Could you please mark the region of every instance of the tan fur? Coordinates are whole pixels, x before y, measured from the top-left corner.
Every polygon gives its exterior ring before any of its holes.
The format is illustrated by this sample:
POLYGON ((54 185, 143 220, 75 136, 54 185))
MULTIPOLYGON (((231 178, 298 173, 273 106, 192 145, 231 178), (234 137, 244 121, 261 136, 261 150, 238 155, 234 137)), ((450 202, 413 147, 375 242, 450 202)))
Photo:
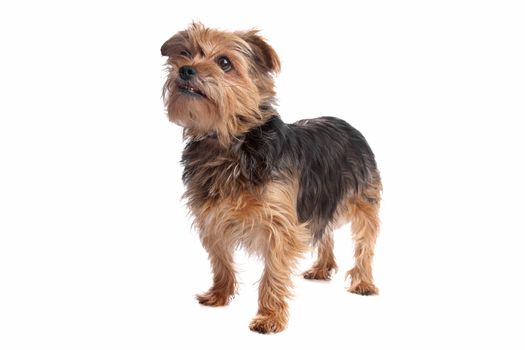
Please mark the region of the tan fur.
POLYGON ((378 290, 373 283, 372 270, 372 260, 374 253, 374 248, 379 228, 379 224, 378 213, 379 207, 378 203, 370 203, 362 200, 358 200, 351 206, 352 226, 352 234, 355 244, 354 249, 355 263, 355 267, 346 273, 351 277, 351 284, 348 290, 353 293, 365 295, 370 295, 377 294, 378 290))
POLYGON ((310 269, 303 274, 304 278, 308 279, 321 280, 329 280, 332 274, 337 268, 333 251, 333 232, 325 232, 321 240, 317 245, 317 249, 318 259, 310 269))
POLYGON ((211 132, 215 133, 223 145, 228 144, 232 138, 245 132, 251 128, 264 122, 272 114, 261 111, 259 107, 275 96, 273 78, 267 73, 277 73, 280 69, 280 62, 274 50, 254 31, 230 33, 207 28, 198 23, 193 23, 187 30, 176 34, 163 45, 162 49, 169 57, 167 64, 168 75, 163 94, 170 120, 184 127, 185 136, 189 138, 197 138, 205 136, 211 132), (206 101, 187 99, 179 93, 175 83, 179 67, 190 64, 199 71, 199 77, 192 84, 206 95, 206 101), (219 54, 228 56, 235 68, 231 74, 224 74, 212 58, 219 54), (264 55, 259 61, 246 60, 245 55, 264 55), (193 57, 181 56, 179 51, 190 49, 193 57))
POLYGON ((286 299, 290 296, 291 275, 298 257, 308 250, 310 236, 303 225, 299 224, 296 211, 297 185, 293 179, 288 184, 272 183, 266 186, 263 191, 247 191, 239 195, 223 197, 220 201, 212 201, 201 203, 193 203, 192 210, 196 215, 195 223, 199 228, 202 242, 209 254, 214 275, 213 284, 209 291, 197 297, 200 303, 212 306, 226 305, 235 292, 235 275, 232 261, 233 247, 241 246, 265 259, 265 268, 260 284, 259 307, 258 314, 249 327, 261 333, 276 332, 283 330, 287 322, 288 316, 286 299))
POLYGON ((373 284, 372 266, 375 244, 380 225, 379 214, 382 186, 378 175, 376 175, 363 194, 359 198, 346 200, 338 210, 338 217, 336 221, 338 226, 351 221, 352 227, 352 237, 354 241, 354 250, 355 266, 347 272, 346 276, 351 278, 351 284, 347 291, 363 295, 373 295, 378 294, 378 288, 373 284))
MULTIPOLYGON (((265 265, 259 288, 258 312, 250 324, 250 329, 262 333, 280 332, 286 327, 288 316, 287 300, 291 295, 291 278, 298 258, 311 247, 312 231, 318 230, 319 222, 298 222, 297 201, 299 189, 299 172, 291 170, 273 175, 263 182, 244 174, 236 150, 238 138, 255 126, 263 124, 276 113, 273 107, 275 97, 273 74, 280 70, 280 62, 276 53, 256 31, 227 32, 206 28, 198 23, 194 23, 186 30, 178 33, 165 42, 161 49, 162 54, 168 57, 167 66, 168 76, 162 92, 169 119, 184 127, 184 136, 191 141, 196 141, 207 150, 196 157, 187 157, 186 165, 192 172, 185 178, 187 187, 185 195, 204 248, 208 252, 213 274, 213 284, 207 292, 197 295, 199 303, 210 306, 226 306, 235 294, 237 286, 233 256, 234 250, 240 246, 262 258, 265 265), (178 70, 183 66, 191 66, 199 73, 183 82, 199 92, 201 96, 195 97, 182 88, 178 70), (224 71, 217 63, 217 56, 226 55, 236 69, 224 71)), ((360 294, 376 294, 377 290, 373 283, 371 266, 374 246, 379 226, 378 213, 381 187, 378 173, 366 190, 342 201, 333 220, 317 244, 318 258, 312 268, 303 274, 305 278, 327 280, 337 268, 333 252, 333 230, 352 220, 352 230, 355 243, 355 267, 348 272, 352 279, 349 291, 360 294)))
POLYGON ((332 231, 348 223, 352 223, 352 237, 354 241, 354 250, 355 266, 347 272, 346 276, 351 278, 351 284, 347 291, 363 295, 374 295, 379 293, 373 282, 372 271, 372 263, 375 244, 380 225, 379 214, 382 186, 378 174, 374 174, 371 182, 365 191, 357 198, 349 198, 342 202, 338 208, 335 220, 325 233, 321 241, 316 244, 318 259, 310 269, 303 273, 304 278, 309 279, 328 280, 333 270, 337 269, 333 252, 333 238, 332 231))

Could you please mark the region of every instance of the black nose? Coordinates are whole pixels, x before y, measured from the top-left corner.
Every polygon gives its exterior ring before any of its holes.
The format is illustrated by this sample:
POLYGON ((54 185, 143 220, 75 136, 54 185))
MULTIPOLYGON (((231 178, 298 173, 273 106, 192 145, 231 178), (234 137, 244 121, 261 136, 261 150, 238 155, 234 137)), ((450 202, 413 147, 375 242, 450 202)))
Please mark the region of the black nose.
POLYGON ((193 67, 189 66, 183 66, 179 68, 179 74, 182 80, 188 81, 194 76, 198 73, 197 72, 193 67))

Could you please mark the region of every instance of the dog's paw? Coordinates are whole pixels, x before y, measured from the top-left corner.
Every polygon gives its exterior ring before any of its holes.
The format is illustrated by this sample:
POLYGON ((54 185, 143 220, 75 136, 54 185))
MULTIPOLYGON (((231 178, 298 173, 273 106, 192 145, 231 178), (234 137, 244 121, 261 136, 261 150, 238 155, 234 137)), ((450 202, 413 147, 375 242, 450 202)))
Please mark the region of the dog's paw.
POLYGON ((251 322, 249 326, 250 330, 263 334, 273 333, 277 333, 283 331, 286 327, 286 321, 284 318, 280 318, 276 316, 261 315, 257 315, 251 322))
POLYGON ((330 280, 332 275, 333 269, 324 268, 312 267, 312 268, 308 270, 303 273, 303 277, 306 279, 313 280, 330 280))
POLYGON ((367 295, 365 296, 372 295, 377 295, 378 293, 378 289, 373 283, 365 282, 362 281, 356 284, 352 284, 348 290, 349 292, 361 295, 367 295))
POLYGON ((232 296, 227 294, 223 294, 210 291, 204 293, 196 295, 196 298, 200 304, 213 307, 224 306, 228 304, 232 298, 232 296))

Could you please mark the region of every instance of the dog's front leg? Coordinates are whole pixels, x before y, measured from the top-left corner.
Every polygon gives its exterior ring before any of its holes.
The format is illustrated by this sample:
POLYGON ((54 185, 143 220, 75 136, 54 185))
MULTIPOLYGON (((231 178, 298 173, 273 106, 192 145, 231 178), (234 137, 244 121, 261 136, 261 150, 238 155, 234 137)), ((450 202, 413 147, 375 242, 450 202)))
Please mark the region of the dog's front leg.
POLYGON ((291 276, 294 261, 285 255, 283 247, 274 251, 269 251, 266 257, 265 266, 262 278, 260 282, 259 290, 258 311, 256 316, 252 321, 250 325, 250 330, 262 333, 268 333, 279 332, 285 329, 288 319, 288 307, 286 299, 290 297, 290 288, 292 287, 291 276))
POLYGON ((197 295, 197 299, 200 304, 211 306, 222 306, 227 305, 233 296, 236 290, 236 281, 233 260, 233 248, 214 235, 210 234, 202 238, 202 244, 208 253, 213 273, 213 285, 207 292, 197 295))
POLYGON ((288 319, 288 309, 287 300, 291 295, 292 283, 291 279, 297 260, 308 247, 309 238, 304 225, 298 223, 295 205, 296 186, 288 184, 274 184, 267 186, 265 201, 266 205, 262 214, 262 234, 264 238, 259 249, 261 254, 264 258, 265 264, 263 275, 260 282, 259 290, 258 311, 256 316, 250 324, 250 330, 261 333, 270 333, 279 332, 285 329, 288 319))

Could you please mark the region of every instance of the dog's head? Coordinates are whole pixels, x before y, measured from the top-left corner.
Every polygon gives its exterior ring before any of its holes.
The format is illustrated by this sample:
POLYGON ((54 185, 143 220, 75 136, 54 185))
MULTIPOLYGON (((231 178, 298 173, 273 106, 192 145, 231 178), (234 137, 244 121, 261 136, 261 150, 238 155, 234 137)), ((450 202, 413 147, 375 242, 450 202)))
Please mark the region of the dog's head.
POLYGON ((168 76, 163 91, 164 101, 169 119, 185 129, 185 135, 192 137, 200 137, 211 134, 216 135, 221 143, 226 144, 234 137, 263 122, 272 106, 275 94, 273 76, 280 68, 280 61, 275 51, 255 30, 240 32, 228 32, 207 28, 199 23, 193 23, 187 29, 176 34, 164 43, 161 48, 161 54, 167 57, 168 76))

